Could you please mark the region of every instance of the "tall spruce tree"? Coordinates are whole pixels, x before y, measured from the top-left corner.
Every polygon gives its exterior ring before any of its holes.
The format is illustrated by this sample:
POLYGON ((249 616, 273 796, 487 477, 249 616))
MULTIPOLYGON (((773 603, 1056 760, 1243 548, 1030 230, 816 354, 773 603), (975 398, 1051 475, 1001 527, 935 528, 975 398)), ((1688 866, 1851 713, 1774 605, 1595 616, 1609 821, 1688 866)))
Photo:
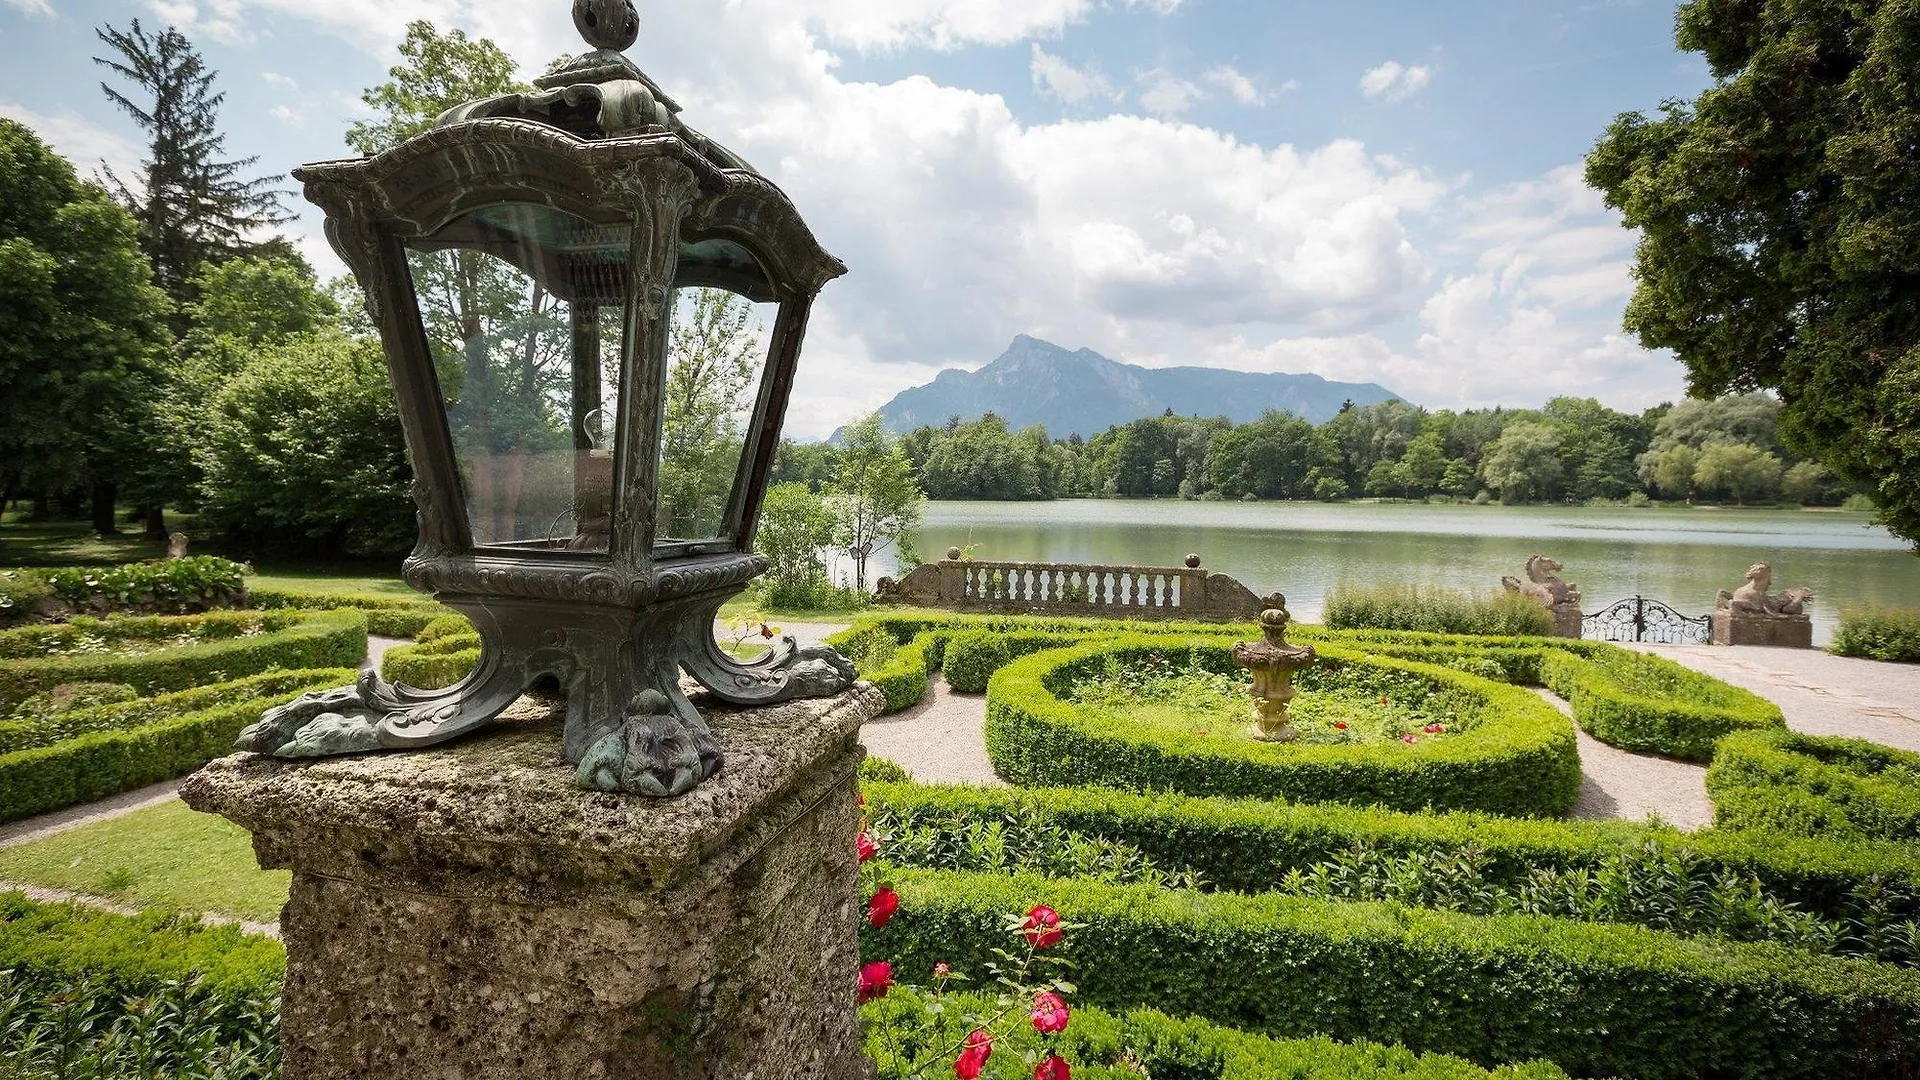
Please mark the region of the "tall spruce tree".
POLYGON ((154 269, 156 281, 179 306, 191 299, 191 283, 205 262, 250 248, 249 236, 293 219, 280 203, 277 175, 247 178, 258 157, 227 159, 217 116, 225 95, 212 89, 217 73, 207 68, 191 41, 172 26, 153 37, 134 19, 124 31, 108 25, 95 31, 112 52, 111 57, 94 57, 95 62, 132 83, 131 96, 104 82, 100 85, 107 98, 131 116, 147 136, 148 154, 135 183, 105 171, 117 199, 132 212, 142 227, 142 245, 154 269))

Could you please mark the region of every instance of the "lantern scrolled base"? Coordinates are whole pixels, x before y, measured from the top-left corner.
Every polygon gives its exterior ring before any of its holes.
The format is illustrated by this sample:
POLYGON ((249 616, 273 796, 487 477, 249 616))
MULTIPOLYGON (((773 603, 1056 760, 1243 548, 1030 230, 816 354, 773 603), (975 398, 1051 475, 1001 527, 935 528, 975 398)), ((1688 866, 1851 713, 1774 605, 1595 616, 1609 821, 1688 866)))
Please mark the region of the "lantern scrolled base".
POLYGON ((369 670, 352 686, 309 695, 271 710, 241 734, 236 747, 284 758, 312 758, 437 746, 483 727, 527 691, 545 689, 565 696, 562 754, 586 789, 664 797, 681 795, 722 769, 724 757, 700 712, 681 685, 682 669, 726 705, 753 706, 840 694, 856 681, 852 665, 829 647, 800 647, 788 636, 755 662, 738 662, 719 647, 712 633, 713 617, 737 587, 657 602, 644 608, 513 597, 438 597, 470 618, 481 636, 481 659, 467 679, 441 690, 423 690, 387 682, 369 670))

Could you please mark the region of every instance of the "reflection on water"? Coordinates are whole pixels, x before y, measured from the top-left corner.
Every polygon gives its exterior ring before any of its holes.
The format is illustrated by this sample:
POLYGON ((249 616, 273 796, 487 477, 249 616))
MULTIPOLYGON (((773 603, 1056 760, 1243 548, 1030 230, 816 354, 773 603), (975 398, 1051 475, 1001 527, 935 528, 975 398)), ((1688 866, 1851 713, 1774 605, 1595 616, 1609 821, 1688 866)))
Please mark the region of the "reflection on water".
POLYGON ((1666 600, 1689 615, 1711 610, 1718 590, 1738 587, 1752 562, 1772 562, 1776 589, 1804 585, 1817 593, 1813 613, 1816 642, 1828 641, 1840 610, 1870 601, 1920 606, 1920 563, 1906 545, 1858 514, 1762 510, 1662 510, 1351 504, 1071 500, 1051 503, 929 502, 918 539, 923 555, 937 559, 951 545, 977 544, 975 558, 1173 566, 1188 552, 1200 553, 1207 569, 1232 574, 1260 593, 1281 589, 1298 618, 1318 619, 1326 593, 1340 580, 1412 582, 1466 589, 1497 588, 1501 575, 1522 576, 1527 556, 1543 552, 1565 563, 1564 578, 1581 586, 1587 611, 1635 593, 1666 600))

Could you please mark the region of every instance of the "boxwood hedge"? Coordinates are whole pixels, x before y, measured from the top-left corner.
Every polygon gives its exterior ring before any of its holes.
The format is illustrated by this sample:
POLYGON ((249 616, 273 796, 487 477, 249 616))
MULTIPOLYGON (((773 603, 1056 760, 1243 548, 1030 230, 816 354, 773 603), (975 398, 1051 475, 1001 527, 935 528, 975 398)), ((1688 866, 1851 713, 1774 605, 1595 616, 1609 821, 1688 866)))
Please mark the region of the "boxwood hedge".
POLYGON ((1706 776, 1708 794, 1715 804, 1716 824, 1725 828, 1849 839, 1920 840, 1920 755, 1860 740, 1806 735, 1782 730, 1739 734, 1723 739, 1706 776))
POLYGON ((192 616, 81 620, 56 626, 32 626, 0 633, 0 663, 0 709, 8 710, 32 694, 69 682, 122 682, 147 695, 181 690, 274 669, 291 670, 357 666, 366 655, 366 621, 362 612, 346 609, 327 612, 218 612, 192 616), (133 655, 120 655, 110 650, 113 641, 154 641, 212 626, 257 624, 262 632, 225 637, 133 655), (54 634, 98 633, 108 645, 107 651, 32 656, 32 644, 54 634))
POLYGON ((1920 973, 1865 961, 1816 957, 1775 946, 1686 939, 1633 927, 1520 916, 1470 916, 1397 906, 1105 885, 1085 880, 904 870, 892 875, 903 904, 885 928, 861 935, 862 956, 889 959, 899 971, 926 971, 939 961, 967 971, 982 971, 1003 938, 1006 915, 1044 901, 1077 926, 1063 947, 1082 1001, 1101 1007, 1161 1007, 1275 1037, 1323 1036, 1397 1043, 1415 1051, 1455 1054, 1484 1065, 1546 1058, 1577 1076, 1631 1076, 1648 1080, 1697 1080, 1702 1077, 1828 1078, 1842 1076, 1905 1076, 1920 1057, 1920 973))
POLYGON ((401 638, 412 637, 432 621, 455 614, 452 610, 426 597, 411 598, 372 594, 353 594, 279 588, 256 588, 249 593, 249 604, 257 608, 321 610, 350 609, 365 612, 369 633, 382 637, 401 638))
POLYGON ((1129 790, 1381 805, 1409 811, 1433 807, 1526 816, 1565 814, 1578 798, 1580 768, 1572 724, 1553 707, 1525 690, 1433 665, 1370 656, 1330 645, 1321 648, 1322 666, 1364 666, 1451 693, 1473 712, 1464 735, 1411 745, 1268 745, 1239 740, 1200 740, 1125 720, 1069 701, 1063 696, 1072 681, 1117 657, 1123 662, 1157 654, 1178 665, 1192 660, 1217 669, 1230 668, 1227 641, 1156 636, 1100 639, 1080 646, 1040 653, 1009 664, 993 677, 988 691, 986 742, 996 773, 1014 784, 1030 786, 1108 785, 1129 790))
MULTIPOLYGON (((1548 1062, 1534 1062, 1490 1071, 1454 1056, 1416 1054, 1403 1048, 1361 1041, 1348 1044, 1326 1039, 1276 1039, 1240 1031, 1194 1018, 1177 1018, 1155 1009, 1132 1009, 1120 1014, 1075 1003, 1067 1029, 1050 1045, 1070 1062, 1075 1080, 1139 1080, 1143 1077, 1218 1080, 1565 1080, 1567 1073, 1548 1062)), ((965 1032, 958 1027, 963 1016, 993 1016, 998 1002, 983 994, 943 994, 937 999, 924 991, 897 989, 862 1008, 866 1050, 876 1063, 881 1080, 900 1077, 902 1048, 912 1050, 911 1033, 923 1030, 945 1031, 956 1043, 965 1032)), ((982 1080, 1027 1080, 1043 1051, 1029 1026, 1017 1023, 995 1044, 982 1080)), ((942 1058, 932 1067, 935 1074, 949 1064, 942 1058)))
POLYGON ((1197 870, 1213 889, 1254 893, 1272 889, 1287 873, 1331 860, 1359 846, 1393 855, 1472 852, 1489 879, 1510 886, 1524 881, 1531 869, 1595 869, 1612 857, 1640 849, 1703 862, 1708 869, 1758 879, 1770 893, 1830 921, 1920 920, 1920 846, 1899 843, 1827 840, 1719 829, 1691 833, 1633 822, 1522 819, 1463 812, 1408 813, 1377 808, 1125 792, 1106 788, 992 788, 885 782, 903 777, 862 776, 870 815, 911 825, 1024 821, 1135 847, 1164 870, 1197 870))
POLYGON ((266 709, 303 693, 352 683, 356 672, 348 667, 274 673, 57 718, 38 726, 7 731, 8 739, 37 744, 0 755, 0 823, 102 798, 127 790, 181 776, 232 750, 235 736, 266 709), (71 738, 47 741, 72 730, 71 738))

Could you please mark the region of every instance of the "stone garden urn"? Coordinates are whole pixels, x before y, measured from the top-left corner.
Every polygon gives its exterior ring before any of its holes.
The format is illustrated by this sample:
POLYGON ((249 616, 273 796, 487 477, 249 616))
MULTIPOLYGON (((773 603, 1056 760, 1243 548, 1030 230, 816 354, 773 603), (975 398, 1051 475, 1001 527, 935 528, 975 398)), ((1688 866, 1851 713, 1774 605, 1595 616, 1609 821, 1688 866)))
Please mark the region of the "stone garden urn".
POLYGON ((1317 663, 1317 655, 1313 647, 1290 645, 1284 636, 1291 618, 1282 595, 1276 593, 1271 599, 1274 605, 1262 611, 1259 617, 1263 639, 1255 643, 1237 642, 1231 651, 1235 664, 1252 672, 1253 722, 1251 733, 1256 740, 1272 742, 1290 742, 1300 734, 1291 724, 1288 713, 1289 703, 1299 691, 1292 685, 1295 674, 1317 663))

